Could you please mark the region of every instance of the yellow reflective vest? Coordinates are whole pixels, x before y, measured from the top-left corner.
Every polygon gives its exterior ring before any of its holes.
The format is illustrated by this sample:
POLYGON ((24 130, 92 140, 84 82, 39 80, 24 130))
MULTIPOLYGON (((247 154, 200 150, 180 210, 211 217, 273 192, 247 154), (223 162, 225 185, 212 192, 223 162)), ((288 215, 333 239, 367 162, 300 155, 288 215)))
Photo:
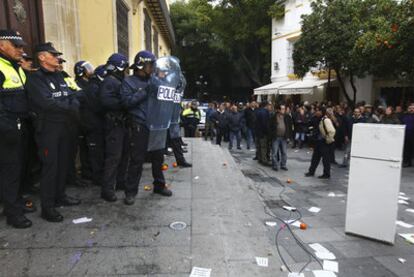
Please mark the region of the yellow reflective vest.
POLYGON ((13 92, 24 91, 24 86, 26 82, 26 76, 22 68, 20 66, 18 72, 16 70, 12 65, 11 62, 1 57, 0 58, 0 72, 4 75, 5 79, 3 83, 4 84, 0 84, 0 92, 13 92))

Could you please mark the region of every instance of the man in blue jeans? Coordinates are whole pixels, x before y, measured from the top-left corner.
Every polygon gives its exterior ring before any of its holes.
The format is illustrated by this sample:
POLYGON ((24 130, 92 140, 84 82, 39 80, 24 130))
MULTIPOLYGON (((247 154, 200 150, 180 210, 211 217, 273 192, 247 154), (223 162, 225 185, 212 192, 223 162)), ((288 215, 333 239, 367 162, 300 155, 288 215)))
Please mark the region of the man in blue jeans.
POLYGON ((233 105, 231 108, 231 110, 227 116, 229 132, 229 150, 232 150, 233 144, 234 139, 236 138, 237 144, 237 149, 241 150, 241 130, 244 123, 244 113, 237 110, 237 106, 233 105))
POLYGON ((279 165, 282 170, 288 170, 286 165, 287 163, 287 144, 292 138, 292 129, 293 123, 291 117, 286 114, 286 107, 283 105, 281 105, 276 108, 276 113, 271 117, 270 122, 270 131, 272 139, 272 164, 273 170, 277 171, 279 168, 279 165))

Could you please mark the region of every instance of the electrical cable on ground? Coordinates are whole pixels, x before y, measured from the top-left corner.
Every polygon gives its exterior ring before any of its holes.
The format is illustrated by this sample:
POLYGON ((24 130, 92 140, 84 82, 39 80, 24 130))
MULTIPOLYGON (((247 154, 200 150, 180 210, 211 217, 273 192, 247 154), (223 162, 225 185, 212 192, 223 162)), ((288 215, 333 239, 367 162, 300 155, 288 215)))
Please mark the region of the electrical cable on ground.
MULTIPOLYGON (((280 250, 279 241, 279 236, 282 231, 287 229, 290 233, 297 244, 304 252, 308 254, 309 259, 307 263, 302 267, 298 273, 302 273, 305 268, 312 262, 312 258, 323 268, 322 262, 316 257, 296 235, 291 229, 290 224, 294 223, 302 219, 302 215, 298 208, 293 211, 289 211, 289 215, 287 220, 285 220, 273 213, 265 203, 264 208, 264 212, 271 217, 281 222, 282 225, 276 233, 275 238, 275 243, 278 254, 282 262, 288 271, 292 273, 292 271, 285 260, 280 250), (297 214, 297 218, 292 218, 293 213, 297 214)), ((286 185, 285 185, 277 178, 269 175, 264 169, 258 168, 262 173, 274 181, 283 188, 279 194, 279 198, 289 206, 293 207, 283 196, 286 189, 286 185)))

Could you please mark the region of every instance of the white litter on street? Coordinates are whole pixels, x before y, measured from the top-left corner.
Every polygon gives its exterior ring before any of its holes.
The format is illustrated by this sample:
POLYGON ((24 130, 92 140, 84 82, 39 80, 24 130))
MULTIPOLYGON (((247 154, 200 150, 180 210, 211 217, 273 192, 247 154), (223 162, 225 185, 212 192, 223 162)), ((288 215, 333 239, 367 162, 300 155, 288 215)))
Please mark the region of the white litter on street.
POLYGON ((413 244, 414 244, 414 233, 408 233, 404 234, 400 233, 398 235, 402 237, 408 241, 409 242, 413 244))
POLYGON ((303 273, 291 272, 288 274, 288 277, 305 277, 305 275, 303 273))
POLYGON ((265 223, 267 226, 274 227, 278 224, 277 223, 272 221, 266 221, 265 223))
POLYGON ((258 266, 264 267, 268 267, 268 258, 264 257, 256 257, 256 262, 258 266))
POLYGON ((398 200, 398 204, 402 204, 409 205, 409 203, 407 201, 403 200, 399 199, 401 200, 398 200))
POLYGON ((338 273, 338 262, 334 261, 332 261, 324 260, 323 263, 323 269, 327 271, 330 271, 338 273))
POLYGON ((414 225, 401 221, 396 221, 396 224, 399 226, 406 228, 410 228, 414 227, 414 225))
POLYGON ((81 217, 83 218, 80 218, 72 220, 72 221, 74 224, 78 224, 90 222, 94 219, 86 217, 85 217, 81 217))
POLYGON ((308 211, 313 213, 317 213, 322 209, 317 207, 316 207, 312 207, 308 209, 308 211))
POLYGON ((314 244, 309 244, 309 247, 313 249, 316 252, 322 252, 329 253, 331 252, 320 244, 318 243, 312 243, 314 244))
POLYGON ((414 209, 409 209, 411 208, 404 210, 411 213, 414 213, 414 209))
POLYGON ((313 273, 315 277, 336 277, 336 274, 335 273, 331 271, 319 270, 315 270, 311 272, 313 273))
POLYGON ((406 201, 410 200, 410 198, 405 196, 401 196, 401 194, 398 198, 401 200, 405 200, 406 201))
POLYGON ((199 179, 199 176, 195 176, 194 179, 197 180, 199 179))
POLYGON ((398 258, 398 261, 403 264, 406 262, 406 259, 402 258, 398 258))
POLYGON ((207 268, 193 267, 189 277, 210 277, 211 271, 212 270, 207 268))
POLYGON ((315 252, 315 254, 319 259, 324 260, 336 260, 336 256, 333 253, 329 252, 315 252))

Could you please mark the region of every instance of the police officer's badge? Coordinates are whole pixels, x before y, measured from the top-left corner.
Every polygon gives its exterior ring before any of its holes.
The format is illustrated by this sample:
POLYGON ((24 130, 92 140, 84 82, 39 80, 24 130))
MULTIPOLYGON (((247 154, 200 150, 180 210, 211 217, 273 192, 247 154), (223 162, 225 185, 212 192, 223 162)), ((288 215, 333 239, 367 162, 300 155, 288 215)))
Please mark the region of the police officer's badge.
POLYGON ((56 89, 55 85, 54 85, 51 81, 50 86, 52 89, 56 89))
POLYGON ((18 82, 19 84, 19 78, 15 76, 12 76, 11 78, 12 82, 17 84, 18 82))

